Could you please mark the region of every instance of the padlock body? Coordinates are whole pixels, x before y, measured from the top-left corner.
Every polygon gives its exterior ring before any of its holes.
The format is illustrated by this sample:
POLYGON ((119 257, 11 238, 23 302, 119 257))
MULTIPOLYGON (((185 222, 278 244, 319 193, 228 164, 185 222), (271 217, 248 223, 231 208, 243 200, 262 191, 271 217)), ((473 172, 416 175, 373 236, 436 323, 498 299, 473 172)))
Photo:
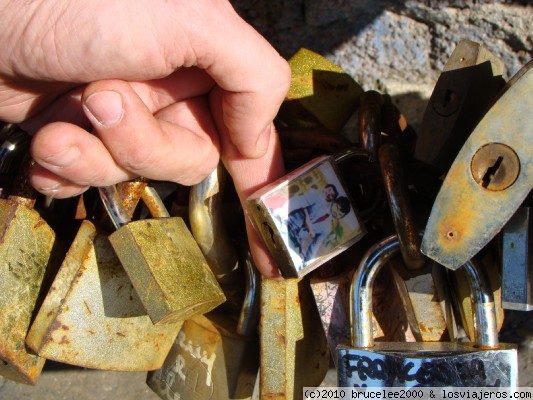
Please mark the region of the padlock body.
POLYGON ((438 387, 442 386, 459 387, 515 387, 517 383, 517 346, 501 343, 498 349, 483 350, 475 348, 473 344, 453 342, 423 343, 406 343, 382 342, 368 349, 339 346, 337 353, 338 361, 338 385, 349 387, 438 387))
POLYGON ((520 207, 505 227, 503 231, 503 255, 502 278, 502 300, 504 309, 509 309, 525 311, 529 311, 533 310, 533 241, 531 237, 533 230, 533 219, 531 207, 520 207))
POLYGON ((39 311, 26 338, 28 346, 42 357, 65 363, 93 369, 128 371, 147 371, 157 369, 161 366, 181 327, 181 323, 154 325, 145 310, 127 275, 122 267, 105 235, 98 234, 92 223, 84 220, 39 311))
POLYGON ((148 374, 147 381, 148 386, 163 400, 172 400, 176 398, 187 399, 208 399, 212 400, 245 399, 251 399, 258 371, 258 344, 257 337, 245 337, 235 333, 236 321, 232 321, 225 315, 211 313, 204 316, 196 316, 184 322, 176 340, 169 353, 162 368, 148 374))
POLYGON ((17 382, 34 384, 40 373, 44 364, 44 359, 28 351, 25 346, 24 342, 39 295, 45 273, 51 261, 52 250, 55 242, 55 233, 39 215, 36 211, 16 202, 0 198, 0 352, 0 375, 17 382))
POLYGON ((194 315, 208 312, 225 301, 225 297, 197 244, 181 218, 161 218, 136 221, 129 223, 110 235, 109 239, 113 247, 150 317, 154 323, 170 323, 184 320, 194 315))
POLYGON ((359 240, 365 232, 343 183, 332 157, 319 157, 251 195, 247 201, 247 207, 257 230, 260 234, 282 273, 286 277, 300 277, 315 269, 359 240))

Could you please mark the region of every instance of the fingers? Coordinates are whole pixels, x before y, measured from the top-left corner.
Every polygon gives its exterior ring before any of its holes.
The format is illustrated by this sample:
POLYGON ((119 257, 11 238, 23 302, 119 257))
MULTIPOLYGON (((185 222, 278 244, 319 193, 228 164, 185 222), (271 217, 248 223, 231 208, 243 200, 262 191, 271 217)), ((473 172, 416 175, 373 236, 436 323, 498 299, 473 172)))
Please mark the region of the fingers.
POLYGON ((121 81, 107 81, 89 85, 83 94, 82 101, 85 113, 94 127, 94 135, 70 123, 58 122, 45 125, 34 136, 31 149, 32 155, 41 168, 37 168, 32 175, 32 183, 40 192, 57 197, 66 197, 88 186, 104 186, 127 180, 140 175, 153 179, 173 181, 184 184, 194 184, 200 181, 217 166, 219 157, 217 132, 211 117, 206 99, 200 97, 179 102, 163 108, 154 117, 129 84, 121 81))
POLYGON ((267 152, 270 133, 270 126, 288 90, 290 82, 290 69, 287 63, 264 38, 236 14, 231 7, 219 7, 215 13, 207 13, 203 17, 206 29, 195 32, 191 40, 197 59, 198 66, 205 69, 222 89, 222 118, 220 122, 224 124, 233 143, 243 156, 254 158, 263 156, 267 152))
MULTIPOLYGON (((226 168, 233 178, 236 190, 244 210, 246 210, 245 201, 253 192, 284 175, 284 169, 279 140, 272 123, 268 132, 268 148, 262 157, 254 159, 243 157, 237 148, 229 138, 225 130, 220 131, 221 149, 221 156, 226 168)), ((247 230, 251 253, 258 269, 264 276, 274 278, 280 276, 279 270, 270 256, 262 240, 252 226, 248 216, 247 219, 247 230)), ((218 123, 222 118, 222 110, 220 106, 222 99, 221 91, 214 90, 210 99, 211 108, 213 112, 213 117, 218 123)))
POLYGON ((188 185, 198 183, 214 169, 218 162, 218 147, 216 130, 211 118, 206 101, 200 97, 179 103, 168 112, 160 111, 159 115, 168 119, 156 119, 129 84, 123 81, 100 81, 89 85, 83 95, 82 100, 85 113, 93 125, 97 134, 118 164, 123 168, 137 175, 152 179, 168 180, 188 185))

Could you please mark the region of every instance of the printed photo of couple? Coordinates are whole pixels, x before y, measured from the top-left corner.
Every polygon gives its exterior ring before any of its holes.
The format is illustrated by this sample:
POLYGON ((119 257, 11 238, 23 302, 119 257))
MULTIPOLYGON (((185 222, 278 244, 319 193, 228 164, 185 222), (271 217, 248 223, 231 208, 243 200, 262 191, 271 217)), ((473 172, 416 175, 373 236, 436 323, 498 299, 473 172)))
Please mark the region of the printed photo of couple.
POLYGON ((359 236, 362 232, 359 222, 347 196, 333 168, 329 162, 325 162, 310 170, 291 182, 288 186, 281 187, 264 199, 264 203, 268 208, 287 247, 294 263, 300 270, 310 264, 318 257, 326 255, 342 245, 359 236))

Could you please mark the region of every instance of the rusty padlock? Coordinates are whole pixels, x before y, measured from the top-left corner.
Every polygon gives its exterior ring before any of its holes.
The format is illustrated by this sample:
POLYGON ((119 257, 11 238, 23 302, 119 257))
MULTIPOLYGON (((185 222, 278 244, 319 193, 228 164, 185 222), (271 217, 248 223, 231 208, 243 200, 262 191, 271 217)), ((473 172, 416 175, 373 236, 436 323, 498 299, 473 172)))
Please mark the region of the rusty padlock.
POLYGON ((25 346, 25 339, 36 307, 43 289, 43 281, 56 271, 53 254, 56 243, 56 237, 54 232, 34 208, 35 194, 28 180, 28 174, 31 167, 31 158, 27 155, 10 195, 7 199, 0 199, 0 222, 1 226, 0 249, 0 257, 2 261, 0 272, 0 375, 17 382, 34 385, 44 365, 45 359, 37 355, 25 346))
POLYGON ((260 234, 284 277, 302 277, 358 241, 366 232, 350 199, 337 169, 337 164, 350 157, 358 156, 369 157, 365 151, 358 149, 351 149, 333 156, 323 156, 315 159, 252 194, 247 200, 247 209, 257 230, 260 234))
POLYGON ((225 301, 225 297, 199 248, 183 220, 178 217, 170 218, 165 209, 164 214, 155 215, 156 219, 148 219, 132 222, 119 203, 114 200, 116 196, 114 187, 98 188, 105 207, 117 230, 109 236, 110 243, 131 280, 133 285, 150 317, 154 323, 168 323, 185 320, 193 315, 208 312, 225 301))
POLYGON ((470 261, 464 265, 472 290, 472 300, 476 313, 476 334, 474 343, 443 342, 399 343, 386 342, 374 343, 371 330, 372 286, 377 273, 390 257, 398 253, 401 244, 396 236, 387 238, 370 248, 360 263, 352 282, 351 295, 351 345, 338 346, 338 386, 404 387, 423 386, 435 387, 440 386, 462 387, 467 386, 492 386, 515 387, 517 383, 517 350, 515 345, 499 343, 497 334, 493 299, 492 294, 485 281, 482 270, 470 261))
MULTIPOLYGON (((82 224, 48 293, 33 323, 25 342, 38 354, 46 358, 83 367, 107 370, 132 371, 147 371, 156 369, 161 366, 181 327, 181 322, 166 324, 154 325, 145 310, 130 280, 113 250, 106 235, 98 231, 91 221, 85 220, 82 224)), ((112 201, 122 202, 129 215, 142 193, 136 183, 125 183, 118 185, 123 196, 112 201)))
POLYGON ((398 235, 403 262, 395 262, 395 267, 392 273, 406 311, 409 318, 409 323, 417 341, 436 341, 449 338, 454 340, 456 331, 455 322, 449 291, 446 280, 442 279, 442 269, 430 261, 426 265, 426 259, 420 251, 420 242, 408 196, 408 189, 404 180, 399 151, 396 146, 390 143, 385 143, 379 149, 378 155, 384 184, 395 229, 398 235))
POLYGON ((318 386, 323 380, 327 372, 330 358, 326 340, 309 286, 307 278, 301 280, 293 278, 281 281, 262 278, 261 283, 260 351, 260 399, 279 400, 302 399, 303 387, 308 386, 318 386))
POLYGON ((204 400, 251 399, 257 375, 259 350, 256 330, 259 307, 259 276, 253 265, 248 250, 241 260, 245 265, 247 280, 246 295, 238 321, 218 311, 186 320, 162 368, 148 374, 147 385, 163 400, 172 400, 178 398, 204 400))

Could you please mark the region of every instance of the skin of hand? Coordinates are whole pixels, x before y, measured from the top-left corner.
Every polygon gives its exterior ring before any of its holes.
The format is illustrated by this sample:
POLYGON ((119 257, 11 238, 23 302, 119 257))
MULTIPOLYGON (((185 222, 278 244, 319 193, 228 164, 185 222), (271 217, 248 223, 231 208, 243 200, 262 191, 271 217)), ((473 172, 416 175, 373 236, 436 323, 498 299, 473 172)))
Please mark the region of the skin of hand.
MULTIPOLYGON (((44 194, 58 198, 74 196, 93 186, 110 185, 139 176, 189 185, 198 183, 215 168, 221 158, 232 177, 241 201, 257 189, 283 175, 284 171, 278 139, 272 123, 290 83, 290 70, 287 64, 262 36, 241 19, 227 0, 90 0, 36 1, 0 0, 0 21, 5 28, 0 34, 0 119, 9 122, 16 122, 33 135, 31 153, 37 164, 30 177, 35 188, 44 194)), ((268 278, 280 274, 249 222, 247 228, 252 252, 259 270, 268 278)))

